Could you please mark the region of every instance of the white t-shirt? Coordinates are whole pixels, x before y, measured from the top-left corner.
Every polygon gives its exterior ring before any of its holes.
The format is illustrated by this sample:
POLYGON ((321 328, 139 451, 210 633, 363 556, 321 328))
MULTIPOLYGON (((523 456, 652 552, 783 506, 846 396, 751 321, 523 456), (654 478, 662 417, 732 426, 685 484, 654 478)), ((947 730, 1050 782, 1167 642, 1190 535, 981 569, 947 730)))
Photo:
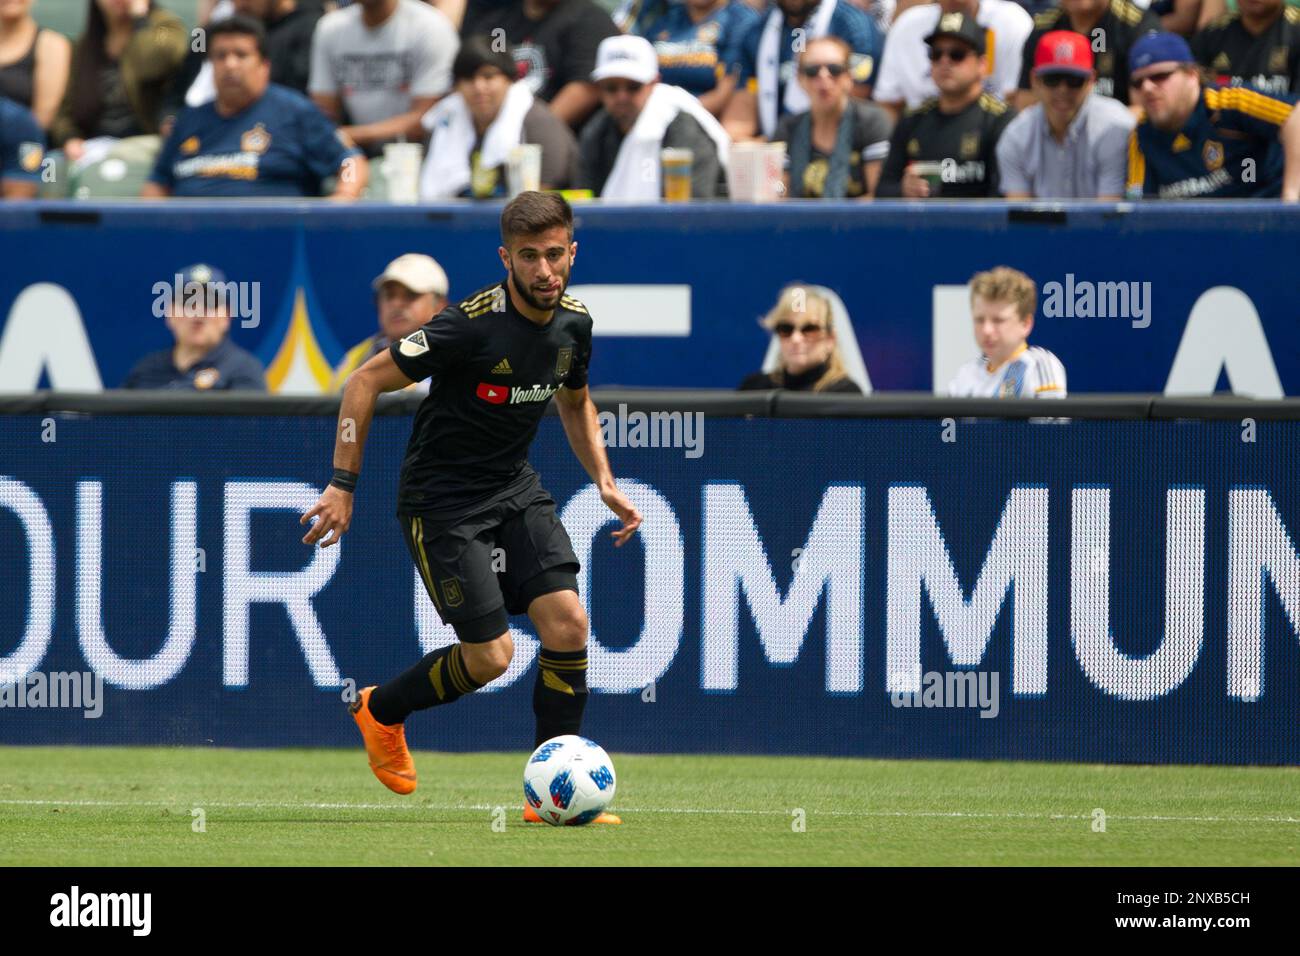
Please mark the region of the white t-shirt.
MULTIPOLYGON (((939 92, 930 75, 929 49, 924 41, 937 26, 941 10, 938 4, 931 3, 909 8, 898 17, 888 32, 874 85, 873 97, 880 102, 902 102, 911 110, 939 92)), ((986 90, 1007 100, 1019 84, 1023 48, 1033 28, 1033 20, 1020 4, 1006 0, 981 0, 975 19, 986 31, 986 56, 989 62, 990 75, 985 78, 986 90)))
POLYGON ((419 0, 398 0, 398 6, 388 20, 373 30, 363 24, 361 5, 353 4, 324 15, 317 24, 312 41, 309 93, 339 95, 350 123, 359 125, 382 121, 410 110, 412 98, 444 95, 451 88, 451 67, 459 49, 459 37, 450 20, 439 10, 419 0))
POLYGON ((1066 373, 1061 361, 1051 352, 1042 348, 1025 345, 996 369, 990 370, 987 359, 982 356, 963 365, 947 388, 950 397, 1010 398, 1066 398, 1066 373))

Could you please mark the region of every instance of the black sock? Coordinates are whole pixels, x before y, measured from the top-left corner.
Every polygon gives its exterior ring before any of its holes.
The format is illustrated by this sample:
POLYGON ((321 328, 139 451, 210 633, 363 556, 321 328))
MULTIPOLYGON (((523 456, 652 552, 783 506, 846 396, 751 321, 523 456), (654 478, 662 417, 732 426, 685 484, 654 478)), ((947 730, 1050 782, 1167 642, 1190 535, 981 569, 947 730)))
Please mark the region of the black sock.
POLYGON ((461 645, 458 643, 428 654, 418 663, 395 678, 375 689, 369 699, 370 712, 379 723, 387 725, 402 723, 412 712, 451 702, 484 686, 474 680, 464 663, 461 645))
POLYGON ((573 651, 554 651, 543 648, 539 655, 539 668, 534 689, 533 706, 537 721, 535 747, 556 736, 579 733, 588 693, 586 677, 588 664, 586 648, 573 651))

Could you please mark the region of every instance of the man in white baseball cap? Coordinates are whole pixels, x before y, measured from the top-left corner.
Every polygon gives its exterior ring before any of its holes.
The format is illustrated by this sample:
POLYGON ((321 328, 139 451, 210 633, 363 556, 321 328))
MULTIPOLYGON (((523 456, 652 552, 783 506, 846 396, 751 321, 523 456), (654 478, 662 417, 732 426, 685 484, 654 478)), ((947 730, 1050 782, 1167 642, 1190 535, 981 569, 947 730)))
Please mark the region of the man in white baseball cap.
MULTIPOLYGON (((449 280, 444 270, 432 256, 409 252, 394 259, 372 283, 376 296, 379 326, 378 332, 348 350, 335 372, 331 391, 341 392, 348 376, 377 353, 388 348, 393 341, 403 338, 425 324, 448 305, 449 280)), ((428 389, 428 380, 410 387, 428 389)))
POLYGON ((711 198, 720 194, 730 141, 721 125, 690 92, 658 81, 658 59, 654 47, 643 37, 621 35, 604 39, 597 49, 596 66, 590 77, 599 90, 602 106, 583 129, 579 143, 579 167, 578 188, 590 189, 602 198, 657 203, 663 195, 660 153, 665 148, 689 149, 692 154, 692 198, 711 198))

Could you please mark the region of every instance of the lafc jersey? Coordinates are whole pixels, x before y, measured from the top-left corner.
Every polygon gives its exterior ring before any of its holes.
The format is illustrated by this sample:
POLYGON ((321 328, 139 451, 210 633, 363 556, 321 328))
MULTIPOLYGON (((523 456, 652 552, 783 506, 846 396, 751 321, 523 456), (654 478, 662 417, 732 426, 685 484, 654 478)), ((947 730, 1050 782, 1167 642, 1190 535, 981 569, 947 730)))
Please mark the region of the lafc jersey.
POLYGON ((576 389, 586 387, 593 323, 584 305, 566 293, 546 326, 536 324, 516 310, 502 282, 480 290, 456 305, 450 305, 414 333, 393 343, 389 351, 401 372, 415 381, 430 378, 429 394, 418 409, 402 467, 397 512, 449 519, 471 514, 524 489, 538 479, 526 457, 549 400, 561 386, 576 389))
POLYGON ((1237 11, 1218 18, 1193 37, 1191 45, 1197 61, 1208 68, 1221 86, 1249 86, 1274 95, 1300 93, 1300 8, 1285 6, 1273 24, 1259 36, 1253 36, 1246 30, 1237 11))
MULTIPOLYGON (((1088 37, 1094 50, 1094 64, 1097 75, 1095 93, 1117 99, 1126 105, 1129 101, 1128 57, 1131 46, 1147 32, 1162 29, 1158 17, 1148 9, 1144 9, 1129 0, 1111 0, 1110 5, 1096 26, 1087 32, 1076 31, 1088 37)), ((1045 33, 1058 30, 1074 30, 1065 9, 1055 8, 1038 14, 1034 19, 1034 29, 1025 44, 1022 57, 1019 89, 1031 90, 1031 74, 1038 42, 1045 33)))
POLYGON ((963 365, 949 385, 948 394, 953 397, 1015 398, 1064 398, 1066 394, 1066 374, 1063 365, 1053 353, 1041 347, 1030 347, 1025 344, 1000 366, 990 367, 987 358, 981 357, 963 365))
POLYGON ((1155 129, 1143 115, 1129 138, 1128 197, 1193 198, 1280 197, 1284 155, 1277 139, 1293 105, 1289 97, 1276 97, 1242 87, 1206 87, 1183 129, 1173 132, 1155 129))
POLYGON ((903 172, 910 162, 938 162, 943 164, 942 180, 937 195, 941 198, 997 197, 999 192, 995 147, 998 139, 1013 117, 1013 112, 1001 99, 983 92, 976 100, 958 114, 945 114, 938 107, 938 98, 928 100, 915 110, 906 112, 895 129, 877 190, 877 196, 900 196, 903 172))

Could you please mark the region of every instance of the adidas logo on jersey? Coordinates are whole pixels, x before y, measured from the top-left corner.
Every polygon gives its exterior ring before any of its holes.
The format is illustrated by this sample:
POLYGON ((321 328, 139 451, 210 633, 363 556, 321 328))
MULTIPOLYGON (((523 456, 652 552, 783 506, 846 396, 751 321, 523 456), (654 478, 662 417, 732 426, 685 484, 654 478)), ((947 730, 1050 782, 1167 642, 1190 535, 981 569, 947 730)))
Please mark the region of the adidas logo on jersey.
POLYGON ((507 358, 504 358, 492 369, 490 374, 497 375, 507 375, 512 374, 512 370, 507 358))

